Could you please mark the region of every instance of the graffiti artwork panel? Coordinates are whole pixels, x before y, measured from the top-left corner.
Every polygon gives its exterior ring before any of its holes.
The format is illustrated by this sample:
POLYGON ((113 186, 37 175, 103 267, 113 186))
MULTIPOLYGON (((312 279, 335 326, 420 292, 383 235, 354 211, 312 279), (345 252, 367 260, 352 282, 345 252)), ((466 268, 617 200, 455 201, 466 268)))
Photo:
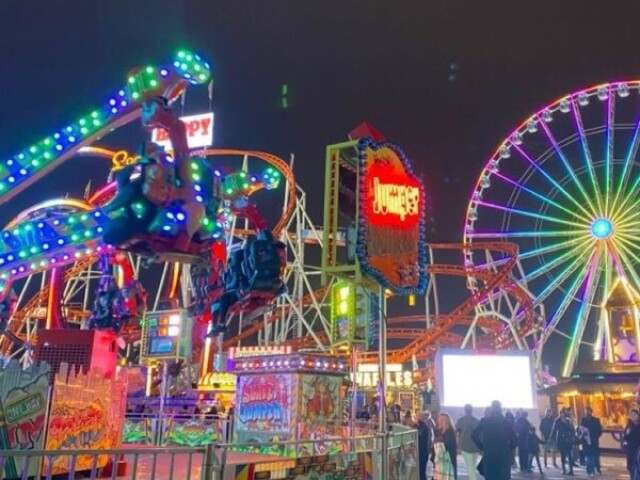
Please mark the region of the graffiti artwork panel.
MULTIPOLYGON (((88 373, 75 375, 73 369, 69 372, 68 365, 62 364, 59 373, 55 379, 48 423, 48 431, 46 449, 56 450, 61 449, 106 449, 117 448, 120 444, 125 412, 127 385, 126 375, 122 372, 107 380, 99 369, 93 370, 88 373)), ((52 471, 53 475, 68 473, 70 457, 56 457, 53 461, 52 471)), ((93 460, 92 456, 77 456, 75 469, 79 471, 91 469, 93 460)), ((104 467, 108 460, 107 456, 98 456, 97 468, 104 467)))
MULTIPOLYGON (((234 436, 237 443, 244 444, 257 444, 261 453, 266 453, 265 448, 270 453, 282 454, 279 448, 270 444, 288 440, 291 433, 292 384, 290 375, 282 374, 266 374, 253 376, 242 376, 238 379, 234 436)), ((250 451, 257 451, 253 447, 250 451)))
MULTIPOLYGON (((24 369, 17 362, 10 362, 6 368, 0 370, 0 449, 15 450, 35 450, 42 449, 44 445, 45 424, 50 370, 48 365, 44 363, 24 369)), ((21 460, 19 464, 12 459, 8 459, 4 465, 4 471, 0 472, 2 478, 19 478, 23 474, 21 460)), ((35 475, 38 467, 38 460, 34 458, 28 465, 28 476, 35 475)))

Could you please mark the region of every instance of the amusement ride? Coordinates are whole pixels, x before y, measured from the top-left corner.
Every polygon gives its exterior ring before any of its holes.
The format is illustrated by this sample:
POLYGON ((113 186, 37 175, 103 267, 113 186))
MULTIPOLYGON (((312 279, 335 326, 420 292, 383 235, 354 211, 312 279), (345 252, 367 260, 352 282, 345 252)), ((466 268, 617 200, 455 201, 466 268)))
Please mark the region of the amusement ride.
MULTIPOLYGON (((136 363, 146 312, 183 308, 194 320, 193 350, 188 362, 200 376, 215 369, 214 355, 243 344, 287 345, 299 351, 335 352, 330 310, 332 290, 341 279, 340 268, 326 269, 339 255, 352 256, 354 232, 351 224, 341 224, 345 189, 355 196, 356 186, 331 181, 337 170, 353 171, 359 160, 354 142, 329 146, 327 179, 324 224, 320 227, 307 215, 305 191, 294 181, 293 162, 259 151, 189 147, 184 123, 170 109, 188 87, 207 85, 211 79, 210 65, 197 54, 181 49, 169 65, 140 67, 129 72, 125 86, 114 91, 94 110, 0 163, 0 204, 4 204, 62 164, 88 155, 113 162, 109 181, 83 198, 59 198, 40 203, 18 214, 0 233, 0 292, 3 296, 0 344, 1 355, 31 365, 39 329, 90 328, 114 330, 121 338, 121 354, 136 363), (146 142, 137 155, 96 144, 111 131, 139 119, 146 130, 166 130, 170 149, 146 142), (283 200, 280 218, 271 228, 253 198, 260 189, 283 200), (308 265, 308 248, 322 251, 323 267, 308 265), (158 274, 145 279, 144 269, 156 269, 158 274)), ((568 95, 540 110, 511 133, 485 165, 469 202, 461 244, 425 244, 425 287, 410 296, 411 302, 423 297, 425 314, 386 319, 387 337, 405 344, 387 353, 390 363, 413 363, 417 381, 432 379, 434 354, 440 346, 532 350, 541 368, 543 347, 556 336, 569 342, 562 375, 571 373, 581 345, 589 345, 597 359, 612 356, 615 333, 609 330, 604 306, 614 286, 621 283, 630 295, 637 295, 636 198, 638 178, 635 158, 640 140, 638 81, 598 86, 568 95), (444 275, 458 277, 467 285, 468 297, 450 312, 441 311, 437 279, 444 275), (459 253, 460 263, 442 261, 453 251, 459 253)), ((376 363, 375 353, 364 350, 336 350, 363 363, 376 363)), ((379 333, 371 327, 369 346, 379 333)))

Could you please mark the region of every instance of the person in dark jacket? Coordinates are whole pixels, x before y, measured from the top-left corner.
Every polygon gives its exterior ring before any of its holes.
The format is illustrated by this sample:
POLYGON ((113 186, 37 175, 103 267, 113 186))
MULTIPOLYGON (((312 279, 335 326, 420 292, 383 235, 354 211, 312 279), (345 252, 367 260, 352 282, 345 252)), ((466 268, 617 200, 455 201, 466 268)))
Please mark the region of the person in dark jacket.
POLYGON ((551 409, 547 409, 543 418, 541 419, 539 428, 542 435, 543 445, 543 455, 545 468, 548 468, 547 459, 547 454, 550 453, 552 457, 553 466, 557 468, 555 443, 551 435, 555 418, 551 409))
POLYGON ((587 407, 585 411, 586 415, 581 421, 581 426, 582 426, 588 429, 591 443, 590 448, 595 460, 595 470, 601 474, 600 456, 599 439, 602 434, 602 426, 599 418, 593 416, 593 412, 591 407, 587 407))
POLYGON ((630 475, 630 479, 633 480, 636 472, 636 458, 638 454, 638 450, 640 449, 640 415, 638 409, 631 409, 629 416, 629 421, 625 429, 623 438, 626 452, 626 465, 630 475))
POLYGON ((426 415, 423 411, 420 415, 416 424, 416 428, 418 432, 418 450, 419 472, 419 480, 427 480, 427 466, 432 448, 433 440, 433 431, 426 415))
POLYGON ((573 469, 574 465, 573 455, 572 452, 575 441, 575 430, 571 420, 571 412, 567 409, 562 409, 559 416, 555 420, 552 431, 551 436, 555 441, 560 452, 562 468, 562 474, 574 475, 573 469), (569 471, 567 472, 566 467, 567 463, 569 467, 569 471))
MULTIPOLYGON (((515 434, 515 417, 513 413, 509 410, 507 410, 504 415, 505 419, 507 420, 515 434)), ((515 443, 512 447, 511 452, 511 464, 514 469, 516 466, 516 445, 515 443)))
POLYGON ((528 413, 525 411, 520 411, 516 420, 515 421, 515 430, 516 434, 520 471, 526 472, 530 471, 529 463, 529 449, 528 442, 531 425, 528 420, 528 413))
POLYGON ((491 414, 487 417, 482 418, 472 434, 472 438, 478 447, 482 452, 482 459, 478 468, 480 472, 486 480, 509 480, 511 476, 511 450, 515 448, 516 442, 515 433, 511 424, 505 418, 502 413, 500 401, 493 401, 491 407, 491 414))

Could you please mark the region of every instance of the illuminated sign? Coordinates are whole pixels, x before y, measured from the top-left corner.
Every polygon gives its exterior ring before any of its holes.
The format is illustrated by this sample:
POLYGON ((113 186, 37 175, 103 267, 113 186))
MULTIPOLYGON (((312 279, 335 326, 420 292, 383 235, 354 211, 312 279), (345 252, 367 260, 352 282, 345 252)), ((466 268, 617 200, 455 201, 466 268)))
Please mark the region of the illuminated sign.
POLYGON ((393 226, 399 228, 414 228, 419 223, 422 213, 421 186, 416 178, 406 175, 400 175, 394 171, 392 157, 382 157, 368 167, 367 204, 368 210, 367 212, 370 224, 376 226, 393 226))
MULTIPOLYGON (((213 142, 213 134, 214 114, 211 112, 208 113, 181 117, 179 118, 185 123, 187 136, 188 146, 191 149, 201 148, 210 146, 213 142)), ((168 132, 164 129, 157 128, 152 130, 152 142, 162 146, 167 149, 171 149, 171 144, 168 132)))
POLYGON ((229 347, 228 359, 254 358, 258 357, 278 355, 284 355, 292 353, 292 346, 252 346, 248 347, 229 347))
POLYGON ((114 172, 121 170, 127 166, 135 164, 139 161, 140 157, 138 156, 131 157, 128 151, 122 150, 115 153, 112 157, 111 162, 112 162, 111 171, 114 172))
POLYGON ((191 351, 191 341, 192 319, 179 310, 171 310, 167 311, 147 312, 143 321, 143 328, 142 349, 141 354, 144 359, 155 359, 155 360, 184 358, 189 356, 191 351))
POLYGON ((213 390, 235 392, 236 388, 236 382, 237 378, 234 374, 222 372, 213 372, 205 375, 198 383, 198 390, 213 390))
MULTIPOLYGON (((388 364, 386 372, 386 383, 388 387, 395 388, 411 388, 413 385, 413 376, 411 371, 403 371, 401 364, 388 364)), ((379 382, 379 373, 377 365, 368 365, 359 365, 355 378, 356 383, 359 387, 366 388, 377 387, 379 382)))
POLYGON ((423 293, 427 282, 426 269, 427 257, 425 236, 424 191, 421 181, 412 172, 410 163, 400 148, 391 142, 377 142, 367 138, 359 141, 357 148, 358 152, 359 184, 358 232, 356 244, 356 254, 363 273, 377 281, 382 286, 395 294, 405 295, 423 293))
POLYGON ((387 183, 383 183, 379 177, 373 177, 372 213, 379 216, 398 216, 402 223, 409 217, 419 215, 420 189, 417 187, 387 183))
POLYGON ((333 346, 341 346, 350 348, 354 344, 367 344, 369 339, 368 329, 371 318, 371 300, 364 288, 346 280, 342 280, 334 284, 331 288, 331 321, 330 325, 331 341, 333 346))

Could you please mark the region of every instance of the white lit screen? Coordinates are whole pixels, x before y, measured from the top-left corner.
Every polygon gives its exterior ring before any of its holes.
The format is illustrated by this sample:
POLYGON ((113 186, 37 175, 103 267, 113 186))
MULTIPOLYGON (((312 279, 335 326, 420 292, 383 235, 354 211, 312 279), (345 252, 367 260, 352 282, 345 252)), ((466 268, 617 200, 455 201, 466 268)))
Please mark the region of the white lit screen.
POLYGON ((463 407, 466 403, 478 407, 489 406, 493 400, 499 400, 504 408, 534 408, 533 397, 533 390, 530 357, 521 355, 516 356, 498 355, 465 355, 443 354, 441 363, 442 367, 442 377, 443 405, 451 407, 463 407))

